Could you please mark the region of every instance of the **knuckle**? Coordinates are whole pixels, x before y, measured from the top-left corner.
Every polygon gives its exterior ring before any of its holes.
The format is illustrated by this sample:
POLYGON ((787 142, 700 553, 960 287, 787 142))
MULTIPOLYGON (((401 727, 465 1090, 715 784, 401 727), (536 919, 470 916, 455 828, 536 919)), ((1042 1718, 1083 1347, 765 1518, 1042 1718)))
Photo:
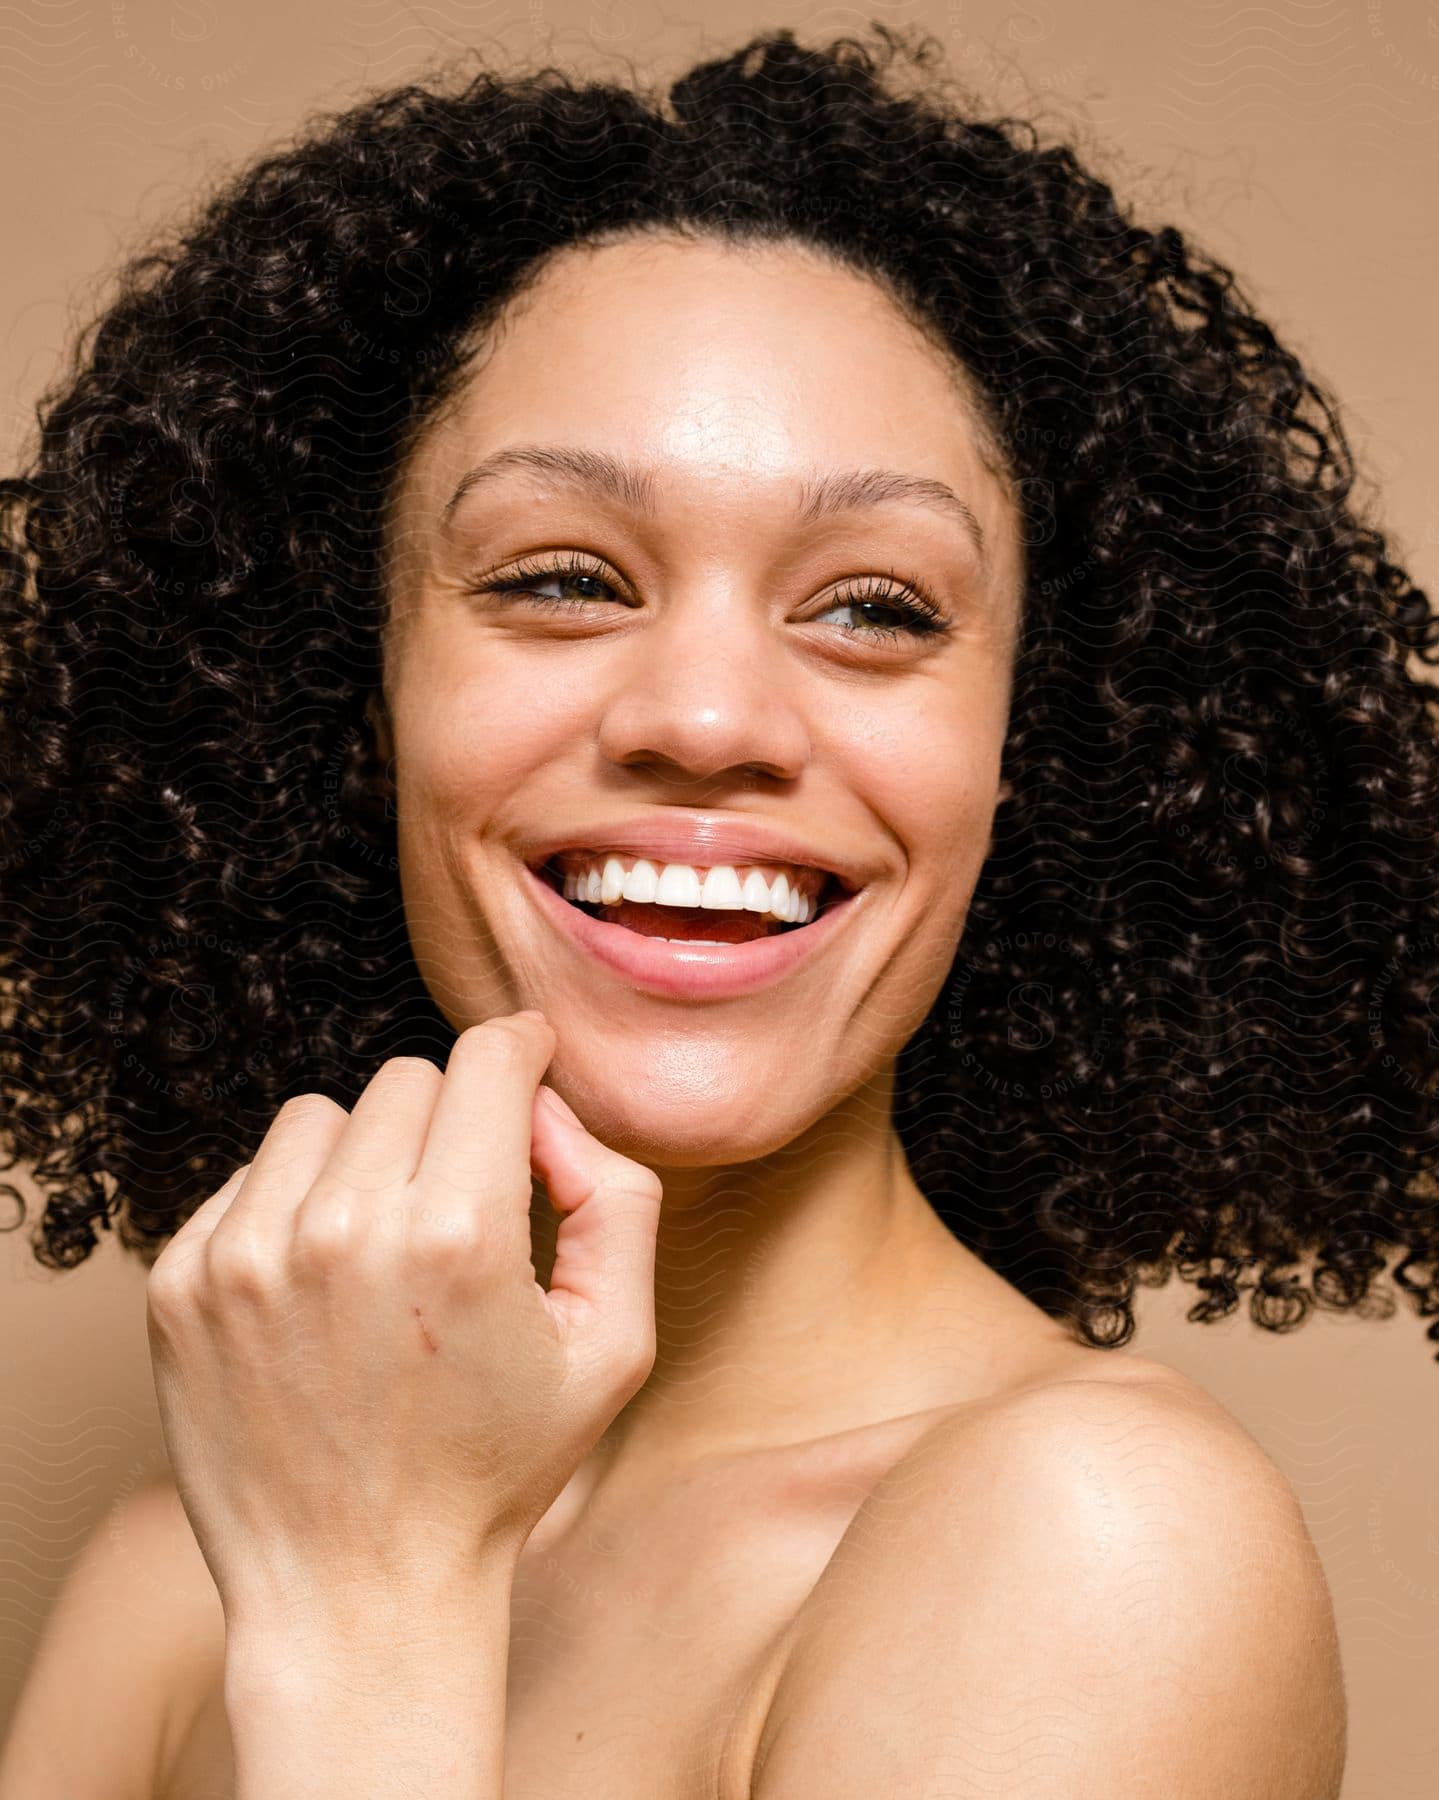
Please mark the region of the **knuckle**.
POLYGON ((626 1193, 637 1202, 648 1207, 663 1201, 663 1182, 656 1172, 640 1165, 634 1165, 631 1171, 627 1173, 624 1184, 626 1193))
POLYGON ((432 1062, 423 1057, 415 1055, 401 1055, 386 1059, 372 1080, 384 1079, 387 1083, 426 1088, 442 1078, 441 1073, 432 1062))
POLYGON ((184 1310, 190 1301, 192 1289, 191 1272, 191 1259, 182 1260, 174 1255, 163 1253, 150 1269, 145 1285, 148 1309, 156 1316, 170 1317, 184 1310))
POLYGON ((353 1209, 332 1203, 321 1207, 302 1205, 295 1217, 290 1254, 296 1273, 301 1276, 325 1273, 354 1259, 361 1235, 361 1225, 353 1209))
POLYGON ((627 1395, 639 1387, 652 1371, 657 1349, 654 1329, 644 1325, 632 1325, 618 1332, 613 1343, 610 1360, 611 1373, 617 1387, 627 1395))
POLYGON ((606 1208, 621 1216, 629 1210, 644 1218, 662 1197, 662 1182, 654 1173, 632 1165, 601 1174, 595 1182, 592 1197, 599 1199, 606 1208))
POLYGON ((262 1243, 258 1231, 222 1232, 217 1230, 208 1242, 205 1260, 205 1285, 219 1295, 245 1301, 261 1301, 273 1295, 280 1284, 281 1268, 273 1249, 262 1243))
POLYGON ((283 1102, 275 1116, 276 1123, 283 1121, 288 1125, 316 1125, 332 1123, 335 1119, 347 1117, 345 1109, 329 1098, 316 1092, 307 1091, 289 1097, 283 1102))
POLYGON ((431 1204, 417 1205, 408 1221, 407 1241, 411 1255, 422 1266, 473 1264, 479 1256, 481 1241, 475 1222, 459 1210, 450 1210, 431 1204))

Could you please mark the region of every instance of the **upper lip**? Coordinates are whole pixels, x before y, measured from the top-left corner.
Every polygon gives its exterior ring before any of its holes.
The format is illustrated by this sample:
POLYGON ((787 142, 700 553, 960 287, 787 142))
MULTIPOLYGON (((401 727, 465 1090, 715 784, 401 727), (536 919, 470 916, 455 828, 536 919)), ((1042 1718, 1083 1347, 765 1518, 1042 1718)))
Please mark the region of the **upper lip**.
POLYGON ((572 850, 608 851, 705 868, 717 865, 790 864, 818 868, 834 876, 848 893, 856 892, 871 876, 859 860, 841 849, 817 845, 775 823, 756 818, 728 819, 711 815, 665 816, 650 814, 609 821, 596 820, 571 830, 554 833, 525 847, 521 853, 527 866, 537 869, 557 855, 572 850))

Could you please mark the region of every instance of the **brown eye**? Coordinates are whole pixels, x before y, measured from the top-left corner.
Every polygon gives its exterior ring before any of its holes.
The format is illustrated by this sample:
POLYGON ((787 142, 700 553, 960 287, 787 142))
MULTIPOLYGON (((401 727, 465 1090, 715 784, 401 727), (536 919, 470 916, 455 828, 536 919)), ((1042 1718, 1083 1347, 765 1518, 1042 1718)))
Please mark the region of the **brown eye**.
POLYGON ((858 638, 876 638, 886 641, 896 641, 905 636, 920 638, 941 636, 949 630, 949 625, 937 607, 915 588, 907 584, 896 588, 876 578, 867 578, 867 582, 850 586, 837 595, 826 611, 845 609, 866 617, 866 624, 841 624, 841 629, 858 638), (875 613, 889 615, 898 624, 886 624, 875 620, 875 613))
POLYGON ((567 610, 609 597, 618 597, 618 592, 606 579, 601 569, 585 558, 573 557, 560 560, 520 566, 513 575, 484 583, 480 591, 516 596, 540 607, 567 610), (539 593, 539 586, 552 583, 573 590, 570 597, 539 593))

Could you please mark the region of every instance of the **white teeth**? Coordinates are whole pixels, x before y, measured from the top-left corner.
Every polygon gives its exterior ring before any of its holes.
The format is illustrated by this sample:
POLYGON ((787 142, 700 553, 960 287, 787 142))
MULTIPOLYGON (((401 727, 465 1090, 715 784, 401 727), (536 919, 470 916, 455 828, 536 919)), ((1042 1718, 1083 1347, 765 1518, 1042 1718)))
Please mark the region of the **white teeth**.
POLYGON ((699 903, 702 907, 714 909, 744 909, 745 905, 736 871, 731 866, 715 866, 708 871, 701 890, 699 903))
MULTIPOLYGON (((743 910, 771 916, 786 924, 807 924, 817 912, 817 900, 793 885, 782 870, 771 883, 754 867, 741 883, 736 867, 718 864, 702 872, 690 864, 657 865, 646 858, 637 859, 627 871, 621 858, 612 854, 580 871, 564 874, 562 890, 565 899, 585 904, 612 906, 620 901, 721 910, 743 910)), ((716 940, 675 940, 707 944, 716 940)))
POLYGON ((657 897, 658 875, 653 864, 644 859, 639 859, 626 877, 621 897, 628 902, 654 903, 657 897))
POLYGON ((694 868, 688 865, 665 865, 659 878, 655 896, 656 904, 693 908, 701 906, 701 886, 694 868))
POLYGON ((762 876, 756 871, 752 870, 744 884, 742 892, 742 906, 747 910, 763 913, 770 910, 770 891, 762 876))
POLYGON ((619 858, 612 856, 607 858, 604 864, 600 899, 602 904, 609 905, 614 904, 621 899, 625 885, 625 871, 619 858))

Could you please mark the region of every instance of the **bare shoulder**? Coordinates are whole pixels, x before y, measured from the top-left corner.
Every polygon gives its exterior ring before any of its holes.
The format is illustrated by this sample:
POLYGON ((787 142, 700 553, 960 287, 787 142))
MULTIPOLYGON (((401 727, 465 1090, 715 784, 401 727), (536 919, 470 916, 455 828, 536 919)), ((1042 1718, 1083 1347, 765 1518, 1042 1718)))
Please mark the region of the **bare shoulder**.
POLYGON ((966 1462, 977 1453, 992 1455, 1058 1454, 1073 1468, 1075 1455, 1086 1447, 1108 1452, 1110 1480, 1122 1480, 1124 1466, 1141 1454, 1145 1437, 1168 1443, 1170 1454, 1201 1459, 1225 1459, 1230 1474, 1251 1477, 1265 1491, 1295 1499, 1284 1475, 1250 1432, 1208 1391, 1173 1367, 1147 1357, 1076 1348, 1032 1379, 944 1417, 914 1445, 910 1459, 920 1468, 939 1468, 952 1458, 966 1462))
MULTIPOLYGON (((172 1477, 168 1474, 154 1478, 136 1491, 131 1504, 136 1556, 150 1571, 150 1582, 163 1596, 159 1603, 169 1634, 169 1654, 160 1672, 163 1706, 157 1753, 158 1770, 162 1778, 170 1769, 175 1755, 207 1693, 223 1675, 226 1634, 223 1607, 212 1576, 200 1550, 172 1477)), ((156 1793, 166 1792, 162 1779, 156 1793)))
POLYGON ((881 1479, 858 1515, 846 1545, 910 1540, 948 1525, 950 1542, 962 1528, 965 1559, 989 1547, 1013 1569, 1016 1552, 1057 1542, 1083 1552, 1093 1571, 1144 1544, 1148 1551, 1167 1545, 1177 1561, 1207 1534, 1223 1540, 1229 1560, 1244 1556, 1323 1579, 1301 1507, 1288 1480, 1255 1438, 1207 1390, 1167 1365, 1146 1358, 1081 1351, 1081 1361, 1062 1361, 1053 1374, 942 1416, 881 1479))
POLYGON ((207 1696, 223 1678, 226 1630, 222 1603, 172 1478, 168 1473, 150 1479, 126 1502, 126 1528, 138 1572, 143 1568, 157 1622, 162 1620, 166 1636, 166 1655, 155 1663, 153 1680, 159 1705, 154 1748, 154 1797, 161 1800, 171 1792, 170 1778, 182 1746, 207 1696))
POLYGON ((1099 1361, 1062 1358, 1053 1375, 943 1416, 873 1487, 796 1620, 755 1752, 754 1800, 790 1800, 821 1767, 834 1800, 881 1791, 938 1792, 963 1769, 974 1795, 1080 1800, 1111 1791, 1181 1800, 1222 1791, 1238 1800, 1334 1800, 1346 1753, 1343 1683, 1330 1594, 1298 1501, 1286 1478, 1251 1435, 1203 1389, 1161 1363, 1094 1352, 1099 1361))
POLYGON ((152 1478, 114 1501, 92 1530, 63 1585, 24 1684, 0 1765, 0 1797, 96 1793, 147 1800, 163 1790, 163 1771, 177 1731, 183 1731, 202 1671, 223 1660, 224 1628, 222 1605, 169 1476, 152 1478), (76 1696, 82 1696, 86 1730, 74 1731, 76 1696))
POLYGON ((152 1476, 120 1504, 111 1533, 124 1542, 135 1567, 135 1576, 153 1593, 171 1628, 182 1630, 187 1655, 204 1646, 223 1645, 224 1617, 218 1591, 200 1550, 172 1476, 167 1473, 152 1476))

